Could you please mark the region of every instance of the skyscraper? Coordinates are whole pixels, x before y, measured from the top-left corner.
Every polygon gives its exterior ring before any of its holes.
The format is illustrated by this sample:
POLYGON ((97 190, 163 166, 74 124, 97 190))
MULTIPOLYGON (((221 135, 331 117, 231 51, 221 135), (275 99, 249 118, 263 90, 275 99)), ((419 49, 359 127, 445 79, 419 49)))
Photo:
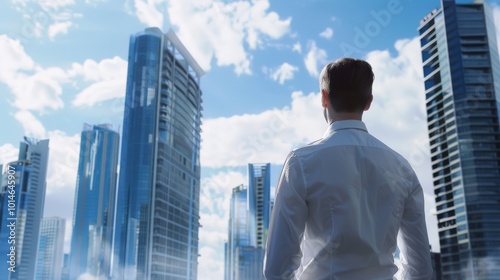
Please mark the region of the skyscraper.
POLYGON ((0 191, 0 214, 1 218, 0 235, 1 240, 8 241, 10 236, 15 236, 15 243, 0 242, 0 255, 5 256, 14 254, 15 272, 11 272, 7 269, 13 265, 8 262, 4 262, 0 271, 0 279, 34 279, 41 219, 43 214, 46 188, 46 181, 49 146, 49 140, 38 140, 25 137, 24 141, 20 143, 19 155, 18 160, 10 163, 5 168, 0 191), (9 175, 14 176, 13 180, 10 180, 9 175), (13 225, 12 229, 9 225, 13 225))
POLYGON ((431 260, 433 271, 433 276, 431 280, 440 280, 442 279, 441 272, 441 262, 440 253, 431 252, 431 260))
POLYGON ((248 193, 247 189, 243 184, 233 188, 230 203, 230 209, 228 225, 228 239, 225 245, 225 280, 236 279, 237 271, 236 261, 237 259, 237 248, 239 247, 251 245, 250 236, 250 219, 248 209, 248 193))
POLYGON ((130 37, 128 68, 119 181, 114 249, 113 279, 123 279, 124 275, 129 279, 197 279, 199 212, 200 172, 199 156, 202 95, 199 84, 203 71, 177 37, 173 31, 164 34, 157 28, 149 28, 130 37))
POLYGON ((248 192, 249 208, 251 221, 250 225, 252 245, 258 248, 265 249, 265 244, 267 237, 267 233, 269 226, 271 200, 270 197, 270 163, 265 164, 248 164, 249 187, 248 192))
POLYGON ((69 253, 64 253, 63 258, 63 262, 61 274, 61 280, 69 280, 69 253))
POLYGON ((75 195, 73 225, 69 265, 70 279, 76 279, 81 275, 85 273, 94 277, 109 277, 111 264, 115 199, 116 195, 117 173, 119 142, 119 134, 112 130, 112 126, 104 124, 92 126, 85 124, 81 135, 80 152, 75 195))
POLYGON ((241 185, 233 189, 230 204, 230 214, 228 226, 228 240, 225 244, 225 280, 253 280, 264 279, 262 271, 264 253, 271 209, 270 188, 270 164, 249 164, 248 169, 249 187, 247 188, 241 185))
POLYGON ((34 280, 44 280, 48 279, 55 280, 60 280, 62 271, 63 259, 64 240, 66 220, 62 218, 54 217, 51 217, 42 219, 39 240, 36 267, 34 280))
POLYGON ((499 265, 489 265, 500 262, 500 131, 499 127, 500 75, 500 66, 492 11, 488 4, 478 1, 472 3, 458 4, 451 0, 442 0, 440 9, 434 10, 421 21, 419 29, 422 55, 431 156, 440 245, 441 270, 443 279, 492 279, 500 274, 499 265))

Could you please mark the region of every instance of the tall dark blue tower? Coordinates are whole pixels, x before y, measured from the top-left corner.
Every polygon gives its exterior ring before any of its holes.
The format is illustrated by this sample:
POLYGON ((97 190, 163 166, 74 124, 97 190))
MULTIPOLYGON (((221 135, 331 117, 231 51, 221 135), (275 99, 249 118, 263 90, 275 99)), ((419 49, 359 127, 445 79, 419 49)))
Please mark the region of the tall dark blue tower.
POLYGON ((441 255, 442 279, 496 279, 500 274, 500 266, 491 264, 500 264, 500 130, 499 126, 500 76, 500 66, 492 11, 488 4, 483 1, 474 1, 473 3, 459 4, 452 0, 442 0, 441 8, 433 11, 422 20, 419 28, 423 66, 433 177, 441 255))

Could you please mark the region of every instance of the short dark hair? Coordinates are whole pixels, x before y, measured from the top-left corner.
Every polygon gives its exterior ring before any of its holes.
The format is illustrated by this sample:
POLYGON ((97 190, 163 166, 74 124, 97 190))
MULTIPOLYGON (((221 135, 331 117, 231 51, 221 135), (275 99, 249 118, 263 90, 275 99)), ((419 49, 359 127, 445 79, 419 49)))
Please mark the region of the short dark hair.
POLYGON ((325 90, 328 94, 330 102, 333 108, 337 112, 362 112, 372 97, 372 86, 374 79, 374 75, 370 64, 364 60, 351 58, 341 58, 326 65, 322 71, 320 77, 320 90, 325 90))

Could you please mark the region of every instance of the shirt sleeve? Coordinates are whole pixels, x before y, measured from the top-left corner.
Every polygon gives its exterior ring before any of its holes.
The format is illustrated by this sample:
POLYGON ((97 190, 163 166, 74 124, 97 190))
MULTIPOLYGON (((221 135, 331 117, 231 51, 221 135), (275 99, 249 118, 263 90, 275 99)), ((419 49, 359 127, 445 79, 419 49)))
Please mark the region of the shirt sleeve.
POLYGON ((432 266, 427 232, 425 218, 424 200, 422 188, 415 175, 414 189, 406 200, 399 233, 398 236, 398 245, 400 249, 401 268, 398 279, 413 280, 428 280, 432 278, 433 269, 432 266))
POLYGON ((267 240, 266 251, 264 261, 264 274, 267 280, 282 279, 293 279, 296 271, 300 265, 302 254, 300 247, 304 232, 306 220, 308 215, 308 210, 306 202, 306 190, 305 180, 299 158, 292 152, 288 157, 284 165, 277 185, 275 201, 270 222, 267 240))

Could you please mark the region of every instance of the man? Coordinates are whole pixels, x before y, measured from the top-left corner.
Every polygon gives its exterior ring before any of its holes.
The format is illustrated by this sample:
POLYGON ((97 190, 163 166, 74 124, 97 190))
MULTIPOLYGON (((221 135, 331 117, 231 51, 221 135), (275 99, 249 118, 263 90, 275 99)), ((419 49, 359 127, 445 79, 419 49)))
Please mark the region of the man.
POLYGON ((362 113, 369 109, 372 99, 372 87, 374 76, 370 65, 366 61, 350 58, 343 58, 325 66, 320 75, 321 100, 325 118, 329 126, 322 139, 291 152, 286 160, 277 186, 275 202, 269 228, 264 266, 265 279, 297 279, 310 280, 333 279, 361 280, 376 279, 392 279, 398 269, 394 264, 393 254, 398 243, 401 253, 401 268, 396 279, 432 279, 432 269, 425 220, 423 192, 420 184, 410 165, 405 159, 368 133, 362 120, 362 113))

